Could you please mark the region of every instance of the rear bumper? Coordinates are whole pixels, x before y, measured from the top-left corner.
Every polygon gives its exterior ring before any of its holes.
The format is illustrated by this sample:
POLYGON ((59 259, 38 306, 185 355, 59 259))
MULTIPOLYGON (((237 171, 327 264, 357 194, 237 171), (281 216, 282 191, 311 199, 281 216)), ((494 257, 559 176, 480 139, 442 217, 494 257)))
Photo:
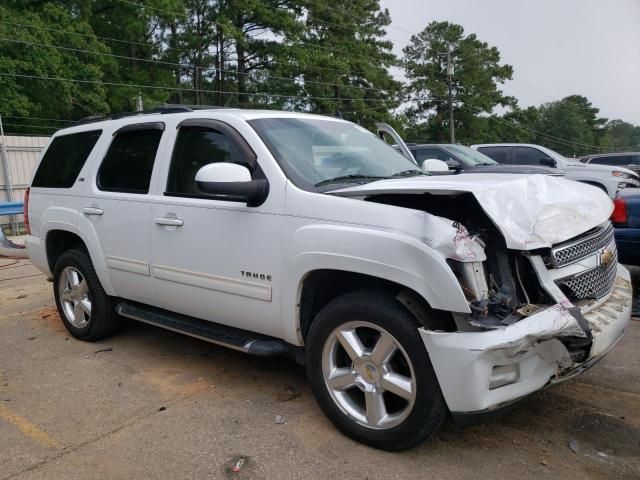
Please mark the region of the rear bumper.
POLYGON ((507 327, 496 330, 465 332, 441 332, 418 329, 428 351, 447 404, 453 415, 459 419, 466 417, 492 415, 526 396, 551 384, 568 379, 585 371, 602 358, 622 336, 630 320, 632 295, 629 272, 619 265, 614 289, 606 299, 583 309, 582 314, 588 323, 593 336, 593 342, 587 359, 580 363, 574 362, 562 341, 563 337, 585 337, 584 332, 566 306, 557 304, 507 327), (506 371, 513 380, 501 386, 495 380, 506 371))
POLYGON ((32 235, 28 235, 25 241, 26 249, 32 264, 50 278, 52 276, 52 272, 50 270, 46 250, 43 239, 32 235))
POLYGON ((618 251, 618 256, 621 263, 632 265, 640 265, 640 228, 615 228, 615 238, 618 251))

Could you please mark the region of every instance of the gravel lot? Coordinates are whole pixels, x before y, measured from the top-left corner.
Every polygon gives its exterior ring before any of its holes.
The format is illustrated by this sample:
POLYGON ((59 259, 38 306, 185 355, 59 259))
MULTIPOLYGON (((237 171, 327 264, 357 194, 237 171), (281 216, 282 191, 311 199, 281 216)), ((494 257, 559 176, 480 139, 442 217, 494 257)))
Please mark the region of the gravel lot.
POLYGON ((640 479, 640 320, 635 318, 620 345, 603 361, 584 376, 531 396, 520 408, 502 418, 483 425, 462 429, 449 424, 437 439, 405 453, 386 453, 362 446, 342 436, 324 417, 311 396, 302 368, 284 359, 261 360, 146 325, 131 323, 117 337, 91 345, 69 337, 55 310, 50 284, 27 261, 0 260, 0 479, 92 479, 105 478, 280 479, 343 478, 348 479, 439 478, 493 478, 640 479), (244 461, 239 473, 231 471, 240 459, 244 461), (286 423, 276 425, 275 416, 282 415, 286 423))

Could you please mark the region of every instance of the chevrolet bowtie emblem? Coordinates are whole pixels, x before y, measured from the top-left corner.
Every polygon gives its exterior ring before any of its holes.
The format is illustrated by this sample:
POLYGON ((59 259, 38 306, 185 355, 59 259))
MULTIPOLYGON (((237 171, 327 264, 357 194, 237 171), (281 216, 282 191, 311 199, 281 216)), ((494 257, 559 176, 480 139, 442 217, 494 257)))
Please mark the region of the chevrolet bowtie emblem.
POLYGON ((614 258, 614 252, 610 249, 607 248, 602 251, 600 255, 600 260, 602 265, 608 265, 613 262, 614 258))

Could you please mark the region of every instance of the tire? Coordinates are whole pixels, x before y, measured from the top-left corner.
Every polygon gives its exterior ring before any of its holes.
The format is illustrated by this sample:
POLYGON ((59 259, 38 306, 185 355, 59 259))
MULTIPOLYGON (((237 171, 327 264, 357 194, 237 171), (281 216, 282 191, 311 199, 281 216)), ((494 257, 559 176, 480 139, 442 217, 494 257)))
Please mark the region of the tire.
POLYGON ((109 336, 116 332, 119 326, 119 320, 115 312, 112 298, 107 295, 103 289, 87 252, 83 250, 75 249, 64 252, 59 258, 54 268, 53 285, 55 299, 59 314, 66 328, 74 337, 86 341, 96 341, 109 336), (75 283, 74 288, 69 287, 75 283))
POLYGON ((306 358, 307 372, 314 395, 324 413, 344 434, 360 442, 382 450, 396 451, 414 447, 439 431, 449 413, 427 352, 418 332, 419 322, 396 299, 383 292, 360 291, 343 295, 333 300, 320 311, 312 324, 307 339, 306 358), (358 356, 357 349, 365 355, 358 356), (353 339, 359 338, 360 344, 353 339))

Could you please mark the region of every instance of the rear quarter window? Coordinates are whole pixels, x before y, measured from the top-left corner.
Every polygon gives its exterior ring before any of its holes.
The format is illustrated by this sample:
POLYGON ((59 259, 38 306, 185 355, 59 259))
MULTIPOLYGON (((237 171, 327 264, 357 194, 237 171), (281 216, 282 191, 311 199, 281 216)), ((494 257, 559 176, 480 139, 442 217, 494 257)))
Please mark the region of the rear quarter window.
POLYGON ((597 157, 593 158, 590 162, 592 164, 604 165, 615 166, 623 166, 631 164, 631 157, 627 156, 611 156, 607 157, 603 156, 604 157, 597 157))
POLYGON ((100 137, 102 130, 95 130, 55 137, 44 155, 37 170, 31 187, 56 188, 71 188, 76 180, 89 155, 100 137))

